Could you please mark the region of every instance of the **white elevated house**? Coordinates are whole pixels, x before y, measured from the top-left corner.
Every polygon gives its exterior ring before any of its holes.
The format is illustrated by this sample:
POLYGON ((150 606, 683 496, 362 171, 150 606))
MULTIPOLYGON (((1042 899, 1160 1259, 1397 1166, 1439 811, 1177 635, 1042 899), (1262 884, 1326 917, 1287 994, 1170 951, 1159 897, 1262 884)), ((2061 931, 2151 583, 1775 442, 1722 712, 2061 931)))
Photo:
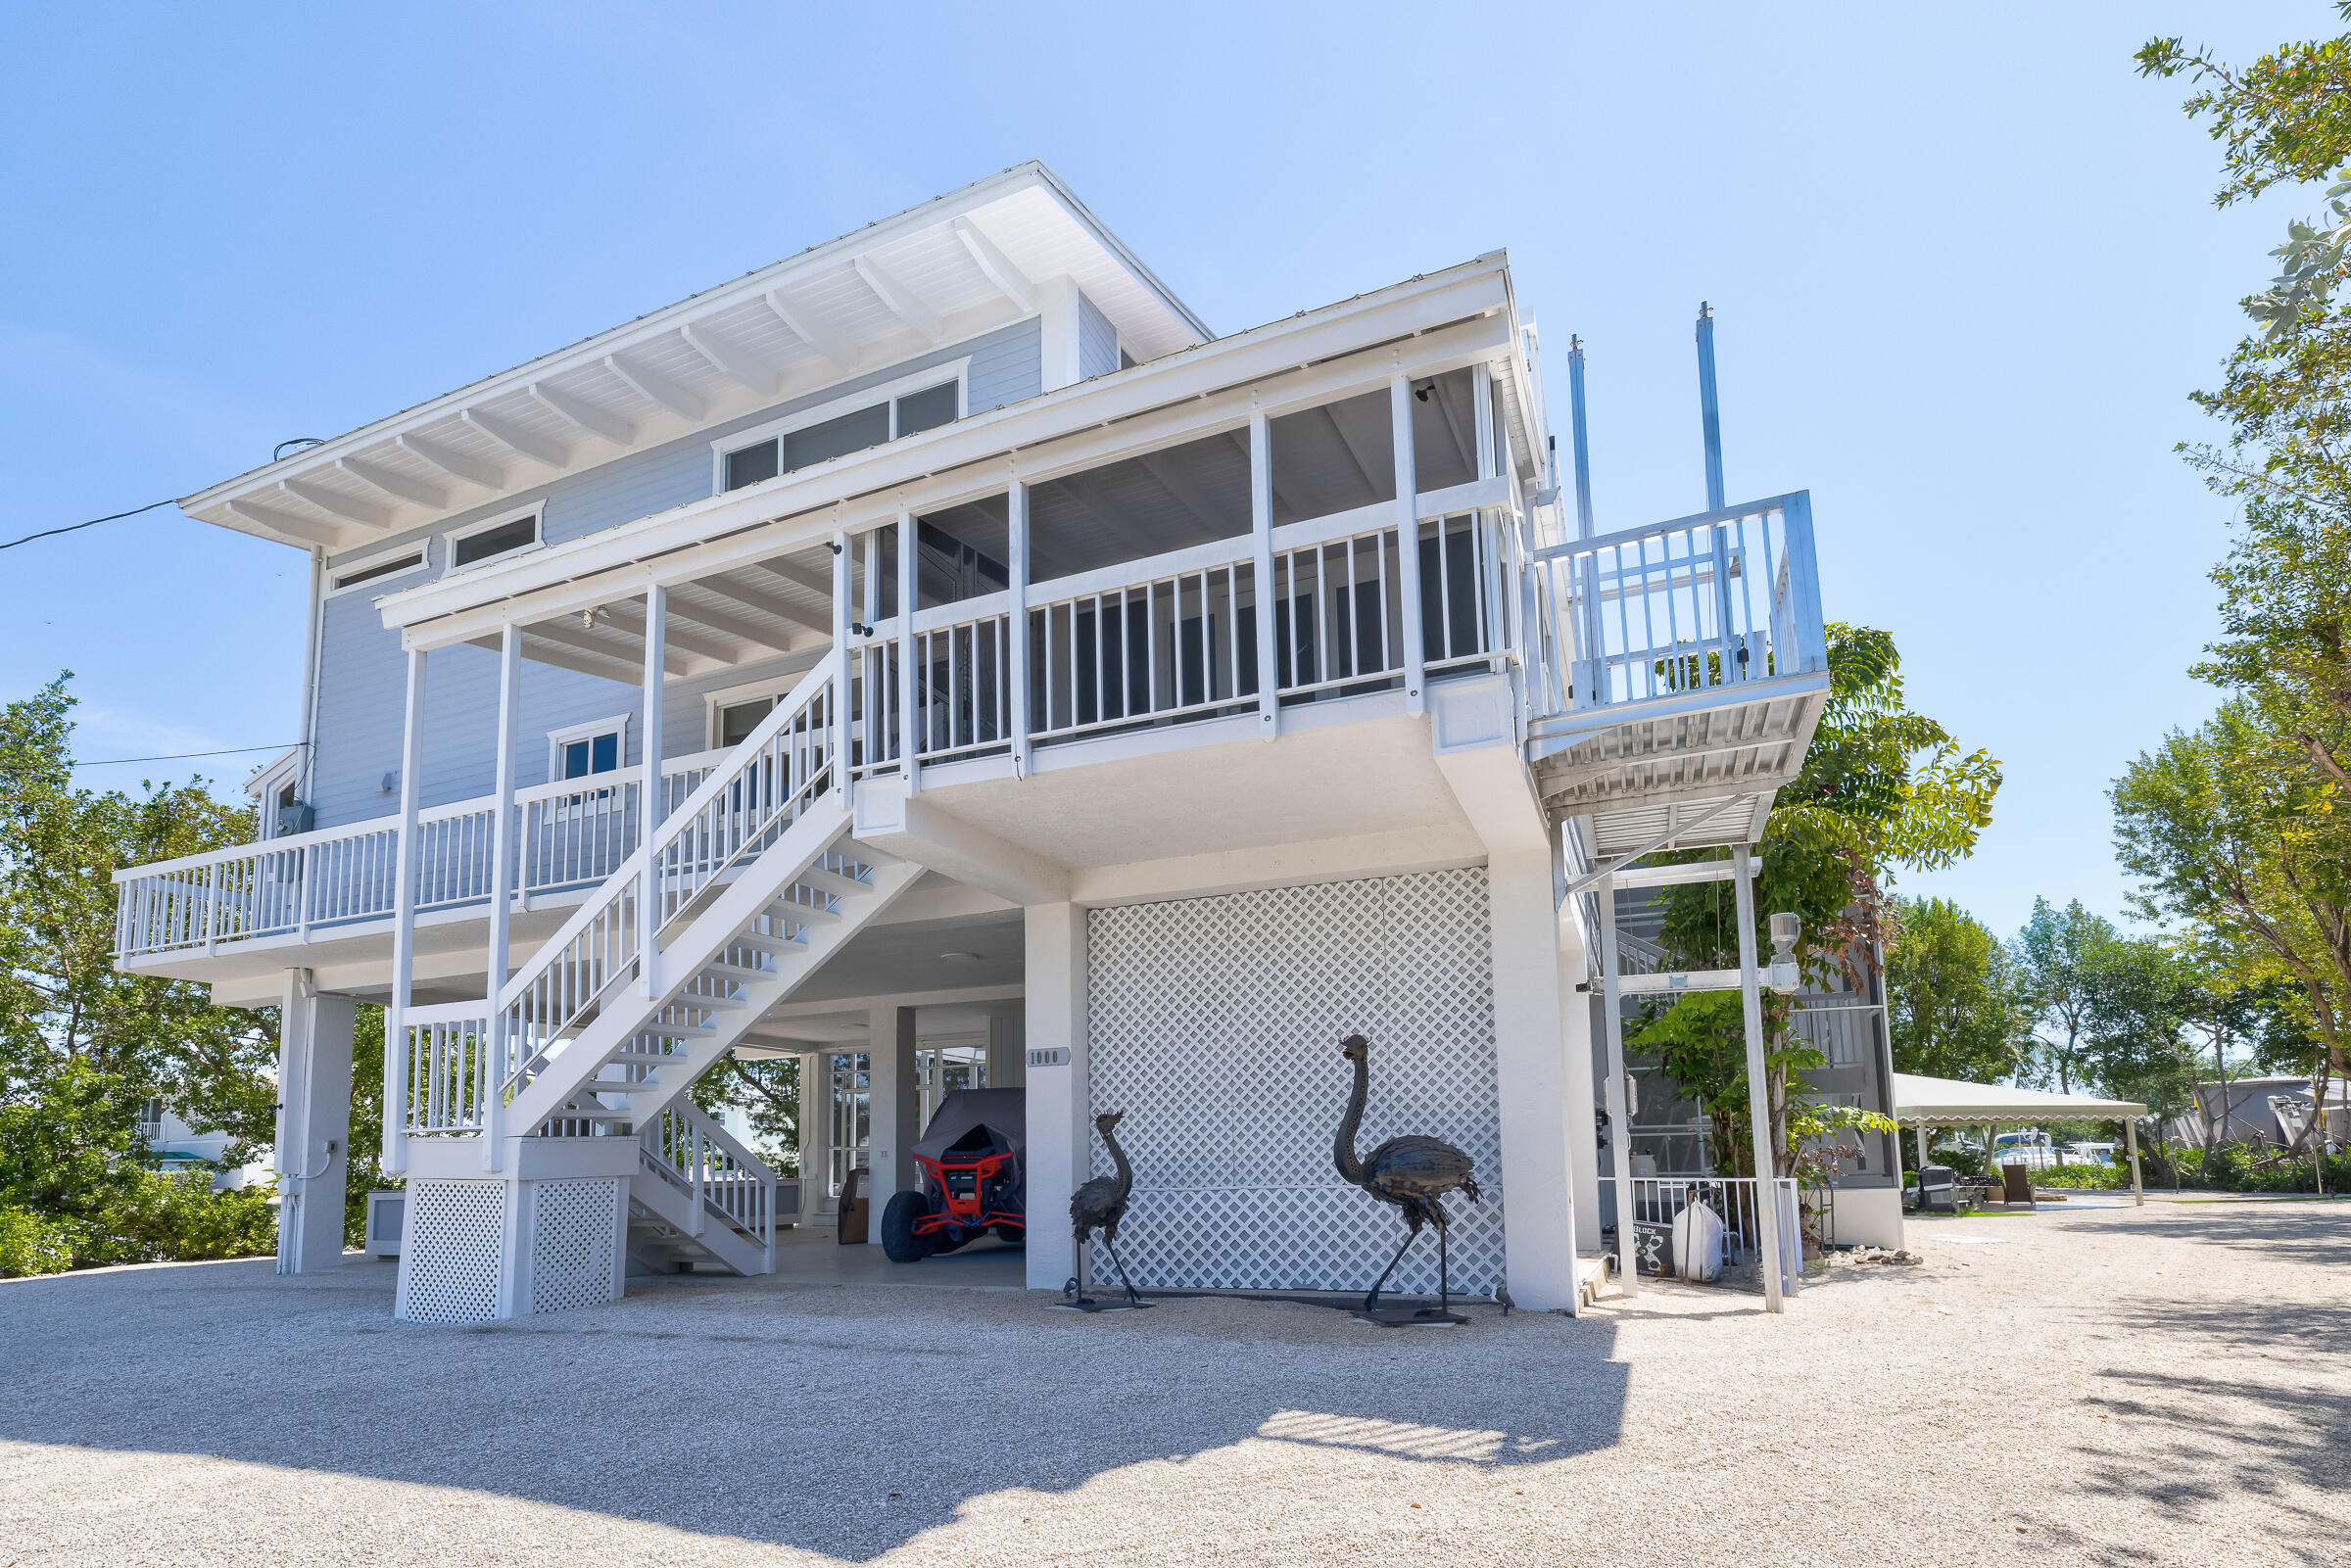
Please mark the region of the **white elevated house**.
MULTIPOLYGON (((622 1291, 631 1252, 757 1272, 774 1266, 776 1226, 826 1212, 849 1168, 869 1171, 874 1203, 909 1185, 925 1080, 1026 1087, 1032 1286, 1055 1289, 1070 1271, 1063 1195, 1106 1163, 1089 1117, 1116 1108, 1139 1175, 1121 1249, 1143 1286, 1364 1289, 1403 1234, 1396 1214, 1336 1176, 1330 1143, 1351 1083, 1341 1036, 1372 1040, 1365 1145, 1407 1131, 1442 1136, 1475 1157, 1485 1201, 1453 1204, 1456 1289, 1573 1309, 1608 1221, 1594 1113, 1622 1081, 1597 1004, 1603 894, 1644 852, 1752 843, 1803 753, 1827 687, 1808 501, 1800 493, 1604 534, 1562 505, 1536 339, 1500 253, 1234 335, 1217 337, 1045 167, 1029 164, 188 498, 190 516, 309 551, 312 586, 303 729, 261 843, 120 874, 121 967, 205 981, 224 1004, 283 1003, 287 1268, 337 1265, 354 1002, 388 1007, 386 1164, 409 1184, 398 1309, 411 1319, 466 1321, 604 1302, 622 1291), (783 1181, 685 1097, 727 1051, 802 1058, 804 1181, 783 1181)), ((1430 1249, 1415 1252, 1395 1288, 1434 1289, 1430 1249)))

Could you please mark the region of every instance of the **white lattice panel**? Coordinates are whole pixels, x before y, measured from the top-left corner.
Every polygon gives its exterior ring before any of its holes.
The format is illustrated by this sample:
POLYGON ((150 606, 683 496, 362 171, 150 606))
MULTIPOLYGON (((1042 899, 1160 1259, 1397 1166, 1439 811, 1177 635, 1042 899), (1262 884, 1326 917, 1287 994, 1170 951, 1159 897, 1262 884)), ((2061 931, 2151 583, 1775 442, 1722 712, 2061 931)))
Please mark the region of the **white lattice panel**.
POLYGON ((531 1287, 533 1312, 556 1311, 607 1303, 615 1298, 615 1253, 620 1231, 618 1182, 608 1178, 544 1180, 536 1183, 531 1287))
POLYGON ((490 1321, 497 1313, 504 1194, 503 1182, 421 1180, 409 1184, 401 1254, 399 1293, 402 1316, 411 1321, 460 1323, 490 1321))
MULTIPOLYGON (((1358 1030, 1371 1039, 1371 1087, 1358 1151, 1406 1132, 1437 1136, 1472 1155, 1485 1201, 1450 1200, 1454 1287, 1482 1294, 1503 1277, 1502 1200, 1486 873, 1473 869, 1096 910, 1089 914, 1089 1092, 1093 1110, 1127 1112, 1118 1133, 1136 1168, 1135 1194, 1119 1247, 1139 1287, 1365 1290, 1406 1235, 1400 1213, 1341 1180, 1333 1167, 1333 1138, 1353 1081, 1338 1041, 1358 1030)), ((1437 1284, 1435 1237, 1427 1234, 1389 1285, 1397 1293, 1433 1293, 1437 1284)), ((1114 1168, 1097 1138, 1093 1171, 1114 1168)))

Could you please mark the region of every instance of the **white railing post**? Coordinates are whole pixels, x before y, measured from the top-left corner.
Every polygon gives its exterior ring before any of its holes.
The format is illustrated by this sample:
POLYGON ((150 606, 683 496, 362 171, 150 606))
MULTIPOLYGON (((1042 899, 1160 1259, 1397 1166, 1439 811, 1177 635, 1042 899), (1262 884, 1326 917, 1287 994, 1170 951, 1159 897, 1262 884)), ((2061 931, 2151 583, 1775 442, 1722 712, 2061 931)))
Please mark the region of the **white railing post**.
POLYGON ((1752 1149, 1756 1174, 1758 1256, 1768 1311, 1781 1312, 1783 1286, 1776 1176, 1754 922, 1751 851, 1746 843, 1733 846, 1734 876, 1752 1149))
POLYGON ((1016 479, 1008 492, 1008 571, 1010 595, 1008 678, 1011 749, 1017 777, 1027 777, 1030 771, 1030 736, 1032 726, 1030 708, 1031 681, 1030 618, 1028 600, 1030 574, 1029 487, 1016 479))
POLYGON ((918 683, 914 619, 919 599, 917 523, 912 513, 900 512, 897 518, 897 565, 901 727, 901 776, 908 795, 919 789, 919 752, 923 729, 918 712, 918 683))
POLYGON ((484 1126, 484 1167, 493 1171, 503 1167, 504 1089, 507 1069, 504 1010, 499 1000, 509 972, 509 927, 511 896, 515 879, 515 774, 519 720, 520 628, 510 622, 502 631, 491 852, 492 857, 485 979, 488 1018, 486 1022, 489 1068, 481 1110, 484 1126))
POLYGON ((394 940, 390 1002, 385 1011, 385 1070, 383 1100, 383 1164, 392 1173, 405 1172, 408 1117, 406 1014, 412 1003, 414 926, 418 866, 423 724, 426 693, 427 653, 421 648, 408 652, 400 783, 401 802, 394 901, 394 940))
POLYGON ((1277 605, 1274 586, 1271 460, 1269 417, 1261 412, 1251 414, 1249 426, 1250 490, 1256 586, 1255 634, 1261 739, 1277 738, 1279 687, 1275 620, 1277 605))
POLYGON ((832 580, 834 651, 839 674, 830 725, 833 778, 844 804, 852 799, 853 779, 849 714, 852 665, 849 647, 852 585, 850 543, 846 534, 837 530, 832 537, 833 567, 832 580))
POLYGON ((1808 492, 1799 492, 1789 498, 1784 517, 1784 546, 1788 558, 1795 626, 1799 657, 1795 661, 1797 670, 1822 670, 1827 668, 1814 541, 1808 492))
POLYGON ((658 995, 660 981, 657 937, 662 923, 659 858, 650 852, 662 815, 663 784, 661 770, 666 626, 666 590, 656 584, 648 590, 646 602, 642 747, 644 771, 639 803, 640 842, 648 847, 638 912, 639 990, 647 999, 658 995))
POLYGON ((1416 475, 1413 421, 1414 398, 1410 378, 1399 374, 1390 383, 1395 476, 1399 518, 1398 583, 1402 608, 1402 644, 1407 712, 1421 712, 1424 708, 1425 654, 1418 531, 1416 475))

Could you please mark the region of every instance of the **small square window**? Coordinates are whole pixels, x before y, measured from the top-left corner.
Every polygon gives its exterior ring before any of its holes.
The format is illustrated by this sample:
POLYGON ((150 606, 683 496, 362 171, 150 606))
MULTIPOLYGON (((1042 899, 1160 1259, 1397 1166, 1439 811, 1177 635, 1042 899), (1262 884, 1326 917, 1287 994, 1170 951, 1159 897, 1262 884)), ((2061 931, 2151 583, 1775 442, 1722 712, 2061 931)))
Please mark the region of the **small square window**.
POLYGON ((567 741, 560 746, 560 778, 567 781, 616 771, 620 764, 618 733, 608 733, 567 741))
POLYGON ((897 400, 896 435, 902 437, 950 423, 957 417, 958 387, 953 381, 903 396, 897 400))
POLYGON ((726 457, 726 489, 731 490, 758 483, 776 477, 779 471, 779 443, 771 439, 728 453, 726 457))
POLYGON ((722 707, 718 713, 719 746, 730 749, 742 743, 773 708, 776 700, 772 695, 722 707))

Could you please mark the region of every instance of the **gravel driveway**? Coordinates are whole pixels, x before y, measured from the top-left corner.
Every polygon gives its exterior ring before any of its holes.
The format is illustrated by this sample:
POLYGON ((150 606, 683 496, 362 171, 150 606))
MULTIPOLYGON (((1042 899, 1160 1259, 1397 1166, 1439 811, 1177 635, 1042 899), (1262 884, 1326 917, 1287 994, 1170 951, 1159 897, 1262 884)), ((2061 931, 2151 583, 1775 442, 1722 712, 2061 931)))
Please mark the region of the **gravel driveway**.
POLYGON ((392 1268, 356 1260, 338 1276, 280 1281, 265 1261, 164 1266, 0 1283, 0 1564, 788 1562, 933 1563, 1821 1564, 2351 1562, 2351 1205, 2158 1204, 1914 1223, 1921 1266, 1841 1269, 1769 1320, 1751 1298, 1664 1287, 1575 1319, 1481 1308, 1466 1329, 1379 1331, 1317 1307, 1196 1300, 1087 1319, 1019 1292, 775 1285, 698 1277, 635 1282, 625 1304, 474 1330, 411 1327, 389 1318, 392 1268))

